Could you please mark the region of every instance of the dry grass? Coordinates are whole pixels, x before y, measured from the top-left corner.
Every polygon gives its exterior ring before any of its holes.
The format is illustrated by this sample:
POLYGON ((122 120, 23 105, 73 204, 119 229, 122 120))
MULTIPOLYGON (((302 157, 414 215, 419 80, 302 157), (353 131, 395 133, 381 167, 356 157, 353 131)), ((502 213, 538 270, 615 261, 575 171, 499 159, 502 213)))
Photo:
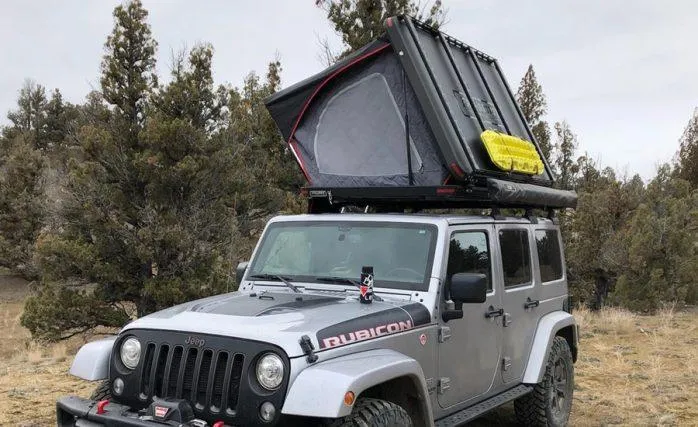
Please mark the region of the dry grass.
MULTIPOLYGON (((654 316, 641 316, 617 309, 606 309, 596 314, 584 309, 576 310, 575 315, 582 329, 580 356, 576 366, 576 389, 571 424, 575 426, 596 426, 619 425, 637 426, 658 425, 698 425, 698 311, 677 311, 672 307, 667 307, 654 316)), ((27 331, 18 324, 23 302, 16 291, 10 298, 0 279, 0 385, 0 425, 18 426, 55 425, 55 401, 59 396, 71 394, 89 396, 95 384, 71 377, 67 373, 73 354, 86 338, 77 337, 69 342, 46 346, 31 342, 27 331)), ((512 411, 510 405, 472 424, 478 426, 514 426, 512 411)))
POLYGON ((26 293, 26 284, 19 279, 4 280, 0 277, 0 426, 34 426, 55 425, 55 402, 59 396, 71 394, 89 396, 93 387, 91 383, 77 379, 67 374, 72 357, 84 340, 77 337, 69 342, 50 345, 44 345, 31 341, 27 330, 20 326, 20 318, 26 293))
POLYGON ((606 309, 597 314, 590 313, 586 310, 578 310, 575 314, 582 325, 582 334, 580 358, 576 366, 576 386, 573 419, 580 425, 698 425, 698 329, 696 325, 698 314, 695 310, 678 312, 672 307, 667 307, 654 316, 638 316, 619 309, 606 309))

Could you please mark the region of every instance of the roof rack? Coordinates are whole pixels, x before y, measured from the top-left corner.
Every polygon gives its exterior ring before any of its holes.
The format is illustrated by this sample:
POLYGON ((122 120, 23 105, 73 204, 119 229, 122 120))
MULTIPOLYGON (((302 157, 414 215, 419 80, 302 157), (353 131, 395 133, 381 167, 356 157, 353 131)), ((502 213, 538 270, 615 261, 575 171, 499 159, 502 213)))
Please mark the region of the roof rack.
POLYGON ((509 182, 491 178, 487 178, 468 185, 419 186, 405 187, 368 187, 304 188, 301 193, 309 198, 308 213, 319 213, 338 212, 345 206, 372 207, 378 212, 432 209, 491 209, 512 208, 523 209, 528 213, 534 209, 549 211, 556 209, 576 208, 577 196, 574 192, 527 184, 509 182))

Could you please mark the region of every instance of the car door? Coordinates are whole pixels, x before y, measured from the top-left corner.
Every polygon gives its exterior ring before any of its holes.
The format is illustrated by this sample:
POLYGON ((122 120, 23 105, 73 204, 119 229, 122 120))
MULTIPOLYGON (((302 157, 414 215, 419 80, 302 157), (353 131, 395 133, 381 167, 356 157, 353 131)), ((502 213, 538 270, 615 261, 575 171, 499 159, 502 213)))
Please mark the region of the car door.
POLYGON ((494 307, 500 307, 500 292, 493 287, 493 264, 492 255, 497 251, 492 251, 492 242, 496 242, 493 225, 458 226, 451 230, 448 252, 448 264, 442 278, 444 285, 442 309, 448 308, 448 279, 455 273, 482 273, 488 276, 488 293, 485 303, 463 305, 463 318, 442 322, 442 330, 439 348, 439 369, 438 402, 443 409, 477 398, 490 391, 497 376, 497 370, 501 347, 502 333, 501 320, 495 317, 486 317, 485 312, 494 307))
POLYGON ((501 373, 503 382, 507 383, 515 381, 521 378, 528 361, 528 357, 537 325, 538 315, 536 309, 539 303, 539 286, 533 273, 532 253, 535 249, 533 245, 529 225, 519 224, 504 224, 496 226, 500 257, 501 261, 497 267, 501 269, 502 287, 502 301, 504 312, 502 317, 503 333, 503 347, 501 359, 501 373))

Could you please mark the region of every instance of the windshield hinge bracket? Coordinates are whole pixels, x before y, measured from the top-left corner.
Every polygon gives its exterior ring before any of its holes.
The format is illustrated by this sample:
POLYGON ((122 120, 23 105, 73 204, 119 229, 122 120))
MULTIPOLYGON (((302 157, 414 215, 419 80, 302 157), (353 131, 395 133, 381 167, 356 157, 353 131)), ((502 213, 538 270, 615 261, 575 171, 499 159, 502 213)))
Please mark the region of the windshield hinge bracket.
POLYGON ((299 342, 301 348, 306 357, 307 362, 310 364, 314 363, 318 360, 318 356, 314 352, 314 346, 311 340, 308 335, 303 335, 299 342))

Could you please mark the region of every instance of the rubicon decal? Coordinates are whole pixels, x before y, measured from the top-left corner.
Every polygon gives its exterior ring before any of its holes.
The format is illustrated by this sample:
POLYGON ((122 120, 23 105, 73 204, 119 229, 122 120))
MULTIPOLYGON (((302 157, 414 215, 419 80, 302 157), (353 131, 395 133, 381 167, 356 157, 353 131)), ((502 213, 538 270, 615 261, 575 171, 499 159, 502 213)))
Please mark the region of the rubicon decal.
POLYGON ((399 322, 391 323, 386 325, 382 325, 371 328, 359 330, 345 334, 324 338, 321 344, 321 348, 328 348, 346 344, 357 341, 361 341, 367 339, 389 334, 403 331, 414 328, 411 321, 401 321, 399 322))
POLYGON ((412 303, 405 306, 392 308, 360 317, 328 327, 319 331, 317 337, 321 349, 331 348, 401 332, 409 330, 429 323, 430 317, 428 310, 422 304, 412 303))

